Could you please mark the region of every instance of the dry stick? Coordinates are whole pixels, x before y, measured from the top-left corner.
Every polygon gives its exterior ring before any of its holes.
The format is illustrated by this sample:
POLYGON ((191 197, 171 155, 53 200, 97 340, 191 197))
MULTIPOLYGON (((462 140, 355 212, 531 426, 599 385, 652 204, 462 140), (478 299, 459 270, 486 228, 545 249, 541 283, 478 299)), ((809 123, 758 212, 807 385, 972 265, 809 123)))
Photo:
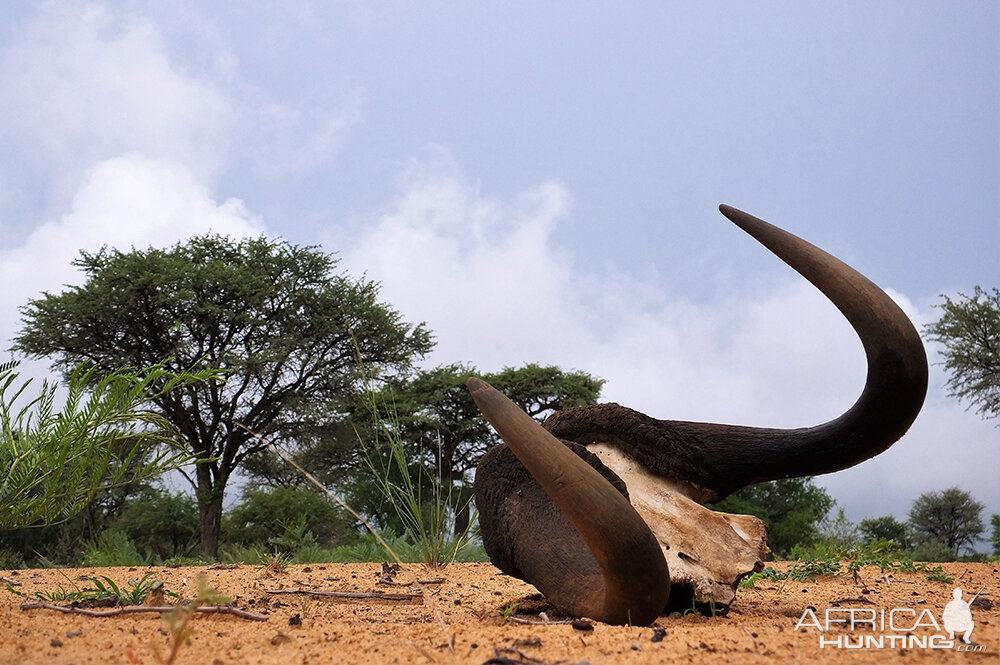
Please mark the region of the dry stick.
MULTIPOLYGON (((37 609, 45 609, 57 611, 69 614, 80 614, 93 617, 107 617, 125 614, 146 613, 155 613, 164 614, 174 610, 175 606, 133 606, 121 607, 109 610, 92 610, 79 607, 59 605, 39 602, 26 602, 21 605, 22 611, 37 609)), ((264 622, 268 621, 268 617, 248 612, 234 607, 210 605, 194 607, 190 609, 195 612, 210 614, 230 614, 245 619, 264 622)))
POLYGON ((401 583, 393 581, 390 579, 384 579, 377 582, 378 585, 395 586, 406 587, 413 586, 414 583, 418 585, 430 585, 443 584, 447 580, 442 577, 435 577, 437 578, 419 579, 415 580, 415 582, 407 583, 401 583))
POLYGON ((556 620, 545 618, 536 619, 527 617, 509 616, 506 621, 523 624, 541 626, 570 624, 574 621, 572 619, 556 620))
POLYGON ((265 593, 272 594, 294 594, 327 597, 343 599, 371 599, 414 603, 417 602, 422 603, 424 598, 422 594, 402 594, 367 592, 345 592, 319 591, 300 589, 279 589, 275 590, 265 590, 265 593))

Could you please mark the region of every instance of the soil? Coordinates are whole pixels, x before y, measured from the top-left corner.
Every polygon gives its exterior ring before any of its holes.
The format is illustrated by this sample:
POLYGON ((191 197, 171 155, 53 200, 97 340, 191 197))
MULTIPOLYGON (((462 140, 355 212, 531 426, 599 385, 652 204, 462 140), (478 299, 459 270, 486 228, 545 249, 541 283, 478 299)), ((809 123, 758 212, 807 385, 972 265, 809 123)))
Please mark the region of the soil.
MULTIPOLYGON (((728 615, 711 617, 695 613, 661 616, 651 627, 613 626, 590 621, 564 622, 535 595, 535 588, 502 574, 490 564, 457 564, 433 571, 416 565, 392 573, 378 564, 319 564, 290 566, 280 572, 261 567, 102 568, 0 571, 3 580, 24 597, 0 589, 0 664, 168 663, 172 635, 161 615, 154 613, 95 617, 21 606, 36 593, 94 587, 89 578, 106 576, 124 589, 147 574, 184 599, 197 597, 199 580, 232 599, 236 608, 268 618, 263 622, 228 614, 192 614, 189 639, 181 646, 174 662, 197 664, 399 663, 542 664, 571 663, 609 664, 650 663, 997 663, 1000 659, 1000 577, 996 563, 955 563, 942 565, 955 578, 951 583, 928 581, 922 573, 883 574, 878 568, 864 568, 859 581, 846 577, 824 577, 815 582, 757 580, 753 588, 741 590, 728 615), (955 587, 962 587, 967 601, 985 585, 971 609, 975 625, 971 647, 945 633, 942 615, 955 587), (829 609, 831 619, 885 617, 885 626, 835 624, 820 631, 829 609), (355 598, 268 592, 277 590, 358 594, 355 598)), ((178 602, 168 594, 166 604, 178 602)))

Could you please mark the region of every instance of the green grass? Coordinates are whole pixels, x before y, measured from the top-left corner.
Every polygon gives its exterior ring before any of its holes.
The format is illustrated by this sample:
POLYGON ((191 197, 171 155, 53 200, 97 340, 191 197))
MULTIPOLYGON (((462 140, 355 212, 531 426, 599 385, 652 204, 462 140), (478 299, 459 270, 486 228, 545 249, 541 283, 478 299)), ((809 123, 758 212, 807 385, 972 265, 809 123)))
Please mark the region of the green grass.
POLYGON ((456 561, 471 539, 472 528, 476 520, 472 517, 463 532, 454 535, 452 528, 456 512, 469 506, 455 506, 452 483, 446 483, 419 464, 412 464, 400 434, 401 426, 392 406, 379 404, 375 391, 368 390, 366 405, 375 423, 375 446, 370 446, 360 439, 366 464, 377 489, 392 507, 404 529, 404 537, 421 552, 419 561, 430 567, 440 567, 456 561), (379 452, 388 453, 388 462, 381 456, 379 452))
MULTIPOLYGON (((86 578, 93 586, 68 590, 61 586, 53 591, 35 591, 32 596, 39 601, 52 603, 75 602, 92 600, 109 601, 121 606, 139 605, 144 604, 157 583, 152 577, 152 573, 147 573, 141 579, 129 581, 126 585, 121 586, 110 577, 104 576, 86 578)), ((16 590, 9 584, 5 588, 10 592, 25 598, 25 593, 16 590)), ((176 597, 175 593, 164 590, 165 595, 176 597)))
MULTIPOLYGON (((399 535, 390 530, 380 530, 380 540, 370 534, 363 535, 353 543, 332 547, 321 547, 317 545, 306 545, 282 555, 286 564, 349 563, 384 562, 390 558, 387 551, 395 552, 396 558, 391 559, 397 563, 424 563, 424 549, 407 535, 399 535)), ((222 548, 220 558, 223 562, 256 565, 267 565, 275 553, 259 547, 232 546, 222 548)), ((452 559, 457 562, 481 562, 489 560, 479 542, 466 542, 452 559)))
POLYGON ((939 565, 931 567, 927 562, 915 562, 899 549, 893 540, 877 540, 844 548, 821 545, 808 549, 796 547, 793 551, 797 558, 790 568, 782 572, 770 566, 743 579, 740 584, 741 589, 754 588, 757 581, 762 579, 773 580, 815 581, 820 577, 849 575, 855 582, 860 581, 860 572, 864 567, 877 566, 881 572, 890 571, 925 573, 927 581, 951 582, 954 578, 939 565))

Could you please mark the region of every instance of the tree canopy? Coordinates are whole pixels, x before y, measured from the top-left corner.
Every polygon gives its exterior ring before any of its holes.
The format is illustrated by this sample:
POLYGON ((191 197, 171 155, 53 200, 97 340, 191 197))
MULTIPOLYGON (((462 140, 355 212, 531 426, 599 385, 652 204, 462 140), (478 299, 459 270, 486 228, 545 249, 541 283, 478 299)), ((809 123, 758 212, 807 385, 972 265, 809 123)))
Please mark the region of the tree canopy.
MULTIPOLYGON (((508 367, 494 373, 482 373, 469 364, 455 363, 396 377, 378 389, 358 394, 352 409, 350 422, 338 424, 310 438, 298 440, 294 455, 303 466, 314 470, 326 484, 341 486, 350 497, 351 505, 382 524, 401 530, 377 485, 368 475, 371 466, 390 477, 399 472, 389 444, 397 441, 404 446, 412 480, 439 483, 457 514, 455 531, 462 532, 469 516, 465 508, 471 497, 471 474, 483 453, 500 439, 479 412, 464 382, 476 374, 491 383, 540 422, 555 410, 595 403, 605 382, 586 373, 531 363, 520 367, 508 367)), ((274 485, 295 484, 302 481, 272 455, 257 455, 247 467, 260 482, 274 485)), ((424 487, 424 496, 433 496, 433 487, 424 487)))
POLYGON ((960 293, 955 300, 944 295, 944 303, 938 306, 942 311, 941 319, 923 328, 928 338, 943 345, 944 366, 949 373, 947 386, 951 394, 975 407, 978 413, 985 418, 1000 417, 1000 289, 995 288, 990 292, 976 286, 972 297, 960 293))
POLYGON ((858 529, 869 541, 886 540, 893 540, 901 549, 908 550, 914 545, 910 526, 906 523, 901 522, 891 515, 886 515, 879 517, 861 519, 858 525, 858 529))
POLYGON ((417 454, 442 480, 453 481, 475 468, 485 450, 499 442, 499 438, 479 412, 465 384, 470 375, 480 376, 503 393, 526 412, 540 422, 555 411, 596 402, 604 382, 583 372, 575 371, 568 372, 554 366, 542 366, 532 363, 518 368, 508 367, 499 372, 480 374, 472 365, 454 364, 420 372, 413 377, 391 382, 376 397, 376 403, 392 410, 403 440, 413 445, 417 454))
POLYGON ((346 400, 358 389, 363 373, 381 379, 409 369, 414 360, 432 349, 432 336, 423 325, 409 326, 394 309, 378 301, 378 285, 366 280, 355 281, 336 271, 336 260, 312 247, 302 247, 262 237, 237 241, 210 234, 169 248, 123 251, 105 248, 96 253, 84 253, 73 263, 85 273, 85 283, 58 294, 46 293, 21 308, 23 325, 13 349, 38 357, 50 357, 56 367, 67 370, 86 360, 105 373, 122 366, 142 366, 165 361, 168 369, 206 365, 226 371, 227 382, 187 386, 152 399, 153 408, 176 427, 197 460, 193 479, 200 507, 202 551, 210 557, 217 553, 224 489, 234 470, 261 445, 248 429, 272 441, 291 441, 341 414, 346 400))
POLYGON ((970 494, 956 487, 952 487, 942 491, 922 493, 913 503, 908 517, 918 540, 943 543, 956 557, 964 546, 971 547, 985 528, 981 516, 984 505, 974 500, 970 494))

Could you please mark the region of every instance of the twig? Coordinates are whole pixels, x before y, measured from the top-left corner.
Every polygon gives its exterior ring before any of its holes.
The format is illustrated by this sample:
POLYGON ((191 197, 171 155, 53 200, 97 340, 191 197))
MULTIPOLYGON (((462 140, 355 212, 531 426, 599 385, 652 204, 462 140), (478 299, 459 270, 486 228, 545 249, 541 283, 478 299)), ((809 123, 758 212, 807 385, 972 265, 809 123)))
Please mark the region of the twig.
POLYGON ((265 590, 265 593, 272 594, 292 594, 327 597, 352 600, 357 599, 369 599, 399 602, 407 602, 413 604, 422 604, 424 599, 422 594, 400 594, 373 592, 344 592, 322 591, 299 589, 278 589, 274 590, 265 590))
POLYGON ((6 583, 12 586, 21 586, 22 582, 16 579, 11 578, 3 576, 0 576, 0 582, 6 583))
POLYGON ((441 576, 436 578, 418 579, 413 582, 406 583, 400 582, 396 582, 391 579, 383 579, 378 581, 377 584, 380 585, 404 587, 410 587, 415 584, 420 585, 431 585, 442 584, 447 580, 441 576))
POLYGON ((494 658, 485 661, 483 665, 549 665, 546 661, 540 660, 527 655, 517 649, 508 647, 496 647, 494 644, 494 658), (501 654, 512 654, 517 657, 516 661, 501 654))
MULTIPOLYGON (((129 606, 106 610, 92 610, 79 607, 37 602, 26 602, 21 605, 22 611, 37 609, 45 609, 57 611, 69 614, 80 614, 93 617, 106 617, 126 614, 147 613, 155 613, 164 614, 174 610, 175 606, 129 606)), ((230 606, 216 605, 209 605, 190 608, 195 612, 210 614, 229 614, 245 619, 264 622, 269 620, 267 616, 255 614, 230 606)))
POLYGON ((556 620, 545 618, 537 619, 526 617, 511 616, 507 618, 508 621, 518 623, 530 625, 555 625, 570 624, 574 621, 572 619, 556 620))
POLYGON ((420 579, 416 580, 417 584, 426 585, 443 584, 447 579, 443 577, 438 577, 436 578, 420 579))

